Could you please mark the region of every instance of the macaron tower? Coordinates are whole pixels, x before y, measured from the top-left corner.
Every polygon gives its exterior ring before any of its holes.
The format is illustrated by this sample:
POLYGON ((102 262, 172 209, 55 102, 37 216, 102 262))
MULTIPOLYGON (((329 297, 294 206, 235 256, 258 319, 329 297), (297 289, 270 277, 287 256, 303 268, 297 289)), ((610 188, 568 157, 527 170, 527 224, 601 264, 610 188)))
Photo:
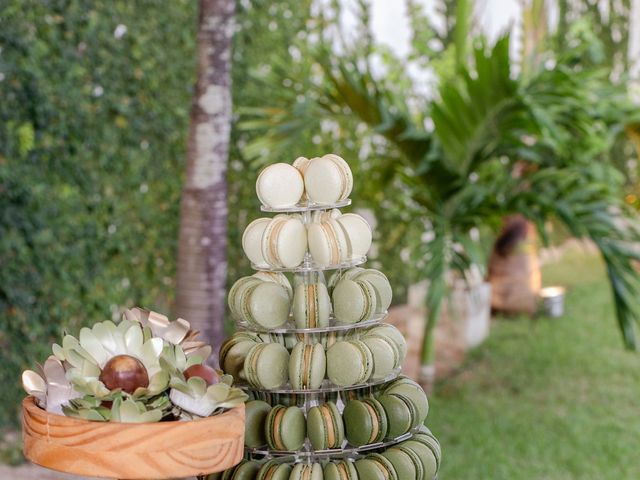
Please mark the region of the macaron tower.
POLYGON ((314 158, 299 157, 291 163, 275 163, 264 168, 257 177, 256 192, 265 215, 247 224, 242 239, 243 249, 257 273, 238 279, 229 290, 228 304, 238 330, 222 344, 219 354, 221 369, 233 375, 249 396, 246 408, 245 461, 219 478, 255 478, 269 480, 431 480, 436 477, 441 458, 440 443, 424 425, 430 407, 426 396, 419 384, 401 375, 401 366, 408 350, 404 337, 394 326, 384 323, 392 298, 392 289, 384 273, 364 266, 374 236, 368 221, 356 212, 344 213, 339 209, 349 206, 354 177, 347 162, 335 154, 314 158))

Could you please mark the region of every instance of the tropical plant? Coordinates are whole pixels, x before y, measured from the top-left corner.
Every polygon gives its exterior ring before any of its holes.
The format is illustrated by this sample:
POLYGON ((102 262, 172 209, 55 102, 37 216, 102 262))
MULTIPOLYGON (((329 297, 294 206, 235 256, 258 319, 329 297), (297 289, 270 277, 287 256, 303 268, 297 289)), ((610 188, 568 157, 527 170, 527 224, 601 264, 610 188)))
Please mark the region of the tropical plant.
MULTIPOLYGON (((536 224, 541 235, 546 238, 545 221, 556 217, 576 236, 592 238, 607 265, 621 330, 627 346, 635 347, 633 324, 640 317, 636 300, 640 285, 631 261, 640 257, 629 245, 640 240, 640 232, 618 192, 623 177, 607 158, 612 141, 630 115, 620 91, 608 85, 606 72, 582 68, 575 60, 581 45, 556 58, 553 67, 537 69, 526 76, 515 76, 509 53, 509 36, 503 36, 490 49, 480 36, 472 42, 472 59, 456 54, 457 63, 446 82, 440 84, 434 101, 398 87, 398 82, 373 73, 371 58, 362 58, 357 51, 345 47, 342 54, 325 45, 314 51, 320 79, 312 83, 304 98, 292 98, 292 105, 252 110, 245 126, 250 129, 261 129, 267 137, 260 139, 260 147, 282 152, 307 127, 321 132, 322 122, 333 121, 338 129, 366 132, 384 146, 385 154, 378 160, 372 154, 365 161, 386 172, 374 188, 389 192, 393 185, 394 196, 385 198, 378 213, 394 201, 406 223, 428 232, 416 246, 417 260, 425 262, 421 274, 430 281, 427 299, 428 317, 422 351, 423 366, 433 361, 433 334, 452 271, 464 276, 473 260, 469 241, 470 231, 497 224, 503 216, 519 211, 536 224)), ((387 58, 388 77, 396 76, 407 67, 387 58)), ((453 48, 465 50, 466 36, 456 35, 459 41, 453 48)))

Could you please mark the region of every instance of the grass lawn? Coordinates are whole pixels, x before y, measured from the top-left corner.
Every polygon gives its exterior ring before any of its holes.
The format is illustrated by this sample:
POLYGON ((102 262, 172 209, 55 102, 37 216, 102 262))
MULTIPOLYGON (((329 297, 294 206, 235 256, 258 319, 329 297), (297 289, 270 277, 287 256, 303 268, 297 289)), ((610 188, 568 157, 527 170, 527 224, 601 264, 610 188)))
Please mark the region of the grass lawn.
POLYGON ((431 398, 431 412, 427 422, 443 445, 443 466, 439 480, 481 480, 640 479, 640 353, 625 352, 616 324, 610 292, 602 265, 597 258, 578 253, 570 253, 558 264, 543 269, 544 285, 561 284, 568 287, 566 314, 562 319, 501 319, 494 323, 490 339, 470 355, 464 368, 456 377, 440 383, 431 398))

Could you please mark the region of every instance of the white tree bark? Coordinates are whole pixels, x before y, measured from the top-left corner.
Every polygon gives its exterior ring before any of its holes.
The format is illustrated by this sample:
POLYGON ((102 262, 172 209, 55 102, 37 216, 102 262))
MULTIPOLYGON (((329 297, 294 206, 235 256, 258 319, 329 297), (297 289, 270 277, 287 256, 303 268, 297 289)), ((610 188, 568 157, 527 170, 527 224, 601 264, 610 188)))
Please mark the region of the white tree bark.
MULTIPOLYGON (((227 266, 226 250, 227 228, 227 182, 226 178, 231 124, 231 51, 233 31, 234 0, 200 0, 198 39, 198 75, 193 98, 188 141, 186 178, 182 194, 177 273, 176 314, 191 322, 193 328, 200 330, 204 339, 210 342, 217 353, 224 335, 225 294, 227 266)), ((218 362, 215 355, 213 364, 218 362)))

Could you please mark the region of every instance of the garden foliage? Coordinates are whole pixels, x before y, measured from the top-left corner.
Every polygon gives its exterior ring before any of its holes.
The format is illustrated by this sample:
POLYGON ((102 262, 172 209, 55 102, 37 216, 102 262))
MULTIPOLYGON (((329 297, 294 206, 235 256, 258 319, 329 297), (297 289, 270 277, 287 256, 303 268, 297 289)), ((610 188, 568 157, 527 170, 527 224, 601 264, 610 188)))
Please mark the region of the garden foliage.
MULTIPOLYGON (((118 314, 126 306, 141 305, 168 313, 173 299, 180 195, 191 97, 196 70, 197 1, 177 0, 169 2, 150 1, 9 0, 0 4, 0 340, 1 355, 0 380, 4 385, 0 413, 0 426, 17 422, 20 371, 36 361, 44 361, 52 343, 65 330, 75 334, 80 326, 118 314)), ((303 28, 308 17, 308 2, 252 0, 239 2, 233 63, 234 103, 254 107, 264 99, 263 85, 250 79, 249 70, 257 74, 283 58, 290 57, 289 46, 303 28)), ((246 212, 257 208, 243 158, 236 147, 232 152, 229 173, 230 220, 229 279, 250 269, 239 249, 241 232, 250 219, 246 212)))

